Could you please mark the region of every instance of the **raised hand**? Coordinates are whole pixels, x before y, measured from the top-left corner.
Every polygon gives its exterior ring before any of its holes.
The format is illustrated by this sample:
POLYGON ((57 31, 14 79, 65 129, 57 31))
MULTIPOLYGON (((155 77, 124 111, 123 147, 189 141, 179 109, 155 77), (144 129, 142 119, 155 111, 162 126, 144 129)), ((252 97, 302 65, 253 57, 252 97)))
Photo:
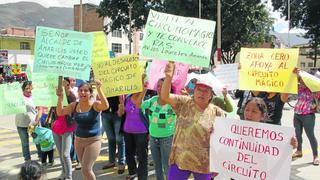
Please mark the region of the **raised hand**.
POLYGON ((165 72, 166 77, 173 79, 172 78, 174 73, 175 65, 173 61, 168 61, 170 62, 166 65, 165 72))

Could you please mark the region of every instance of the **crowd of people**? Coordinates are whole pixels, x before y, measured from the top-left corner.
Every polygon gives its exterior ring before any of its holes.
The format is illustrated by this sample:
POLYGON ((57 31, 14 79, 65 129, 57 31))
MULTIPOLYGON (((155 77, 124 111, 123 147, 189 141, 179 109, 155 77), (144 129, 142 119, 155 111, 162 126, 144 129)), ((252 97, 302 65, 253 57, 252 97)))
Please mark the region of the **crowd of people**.
MULTIPOLYGON (((208 180, 214 177, 214 173, 209 171, 209 148, 210 136, 214 131, 215 117, 225 117, 227 112, 235 110, 232 106, 231 100, 227 95, 227 89, 222 89, 222 96, 218 97, 213 90, 214 84, 206 79, 192 79, 180 95, 173 94, 171 83, 174 72, 174 62, 168 62, 165 72, 165 77, 158 80, 155 93, 150 97, 146 88, 145 75, 142 76, 143 91, 132 94, 106 98, 102 89, 102 83, 97 79, 94 84, 96 89, 92 88, 92 83, 83 82, 80 86, 75 87, 75 78, 65 78, 63 82, 63 88, 58 88, 56 92, 58 98, 57 107, 35 107, 32 100, 32 81, 24 81, 22 89, 27 109, 27 113, 16 115, 16 125, 21 142, 23 155, 25 163, 21 169, 21 179, 39 179, 43 173, 42 169, 54 164, 53 151, 57 149, 62 167, 61 174, 57 179, 72 179, 72 161, 78 161, 81 166, 81 172, 84 179, 89 180, 97 179, 92 169, 100 153, 103 131, 107 134, 109 159, 102 169, 107 169, 117 167, 117 174, 124 174, 126 164, 129 170, 126 179, 133 179, 146 180, 148 176, 148 150, 150 149, 155 168, 155 175, 157 180, 170 179, 168 180, 187 179, 192 174, 195 179, 208 180), (41 164, 31 160, 29 144, 29 134, 33 137, 41 164), (68 105, 63 105, 64 92, 67 98, 68 105)), ((237 113, 240 119, 250 121, 281 125, 282 111, 285 103, 288 99, 289 94, 284 93, 247 91, 236 90, 235 97, 239 98, 237 113)), ((299 80, 297 102, 294 108, 294 115, 293 124, 296 134, 291 140, 292 149, 298 148, 291 157, 296 158, 302 157, 302 132, 304 128, 311 145, 313 154, 312 165, 319 165, 317 140, 314 134, 315 122, 315 114, 311 106, 313 99, 320 97, 320 92, 312 92, 304 83, 297 69, 296 73, 299 80)))

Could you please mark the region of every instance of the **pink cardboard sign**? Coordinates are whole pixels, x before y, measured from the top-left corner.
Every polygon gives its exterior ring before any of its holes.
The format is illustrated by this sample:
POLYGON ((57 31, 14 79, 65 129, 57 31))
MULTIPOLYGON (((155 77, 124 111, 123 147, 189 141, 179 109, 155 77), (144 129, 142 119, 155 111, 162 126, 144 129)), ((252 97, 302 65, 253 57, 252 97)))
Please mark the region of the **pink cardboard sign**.
MULTIPOLYGON (((156 86, 159 79, 165 77, 165 73, 164 73, 166 65, 167 65, 168 61, 153 60, 150 66, 150 68, 148 76, 148 84, 147 89, 154 90, 156 90, 156 86)), ((189 65, 182 63, 175 62, 175 70, 174 75, 172 80, 172 84, 173 92, 176 94, 180 94, 181 89, 183 89, 186 81, 189 68, 189 65)))

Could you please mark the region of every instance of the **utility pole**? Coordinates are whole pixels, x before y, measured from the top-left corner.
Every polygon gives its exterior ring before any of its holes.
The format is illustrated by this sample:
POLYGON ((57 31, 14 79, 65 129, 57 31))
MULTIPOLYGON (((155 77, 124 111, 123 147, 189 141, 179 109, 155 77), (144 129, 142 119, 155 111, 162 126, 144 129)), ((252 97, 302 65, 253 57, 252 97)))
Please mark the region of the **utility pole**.
POLYGON ((221 0, 217 0, 217 55, 218 63, 221 63, 221 0))
POLYGON ((199 0, 199 17, 201 20, 201 0, 199 0))
POLYGON ((290 48, 290 0, 288 0, 288 48, 290 48))
POLYGON ((132 30, 131 26, 132 24, 131 25, 132 21, 132 12, 133 4, 134 0, 126 0, 128 1, 129 15, 129 31, 128 35, 129 43, 129 54, 133 53, 132 52, 132 45, 131 47, 132 43, 131 45, 132 39, 132 30))

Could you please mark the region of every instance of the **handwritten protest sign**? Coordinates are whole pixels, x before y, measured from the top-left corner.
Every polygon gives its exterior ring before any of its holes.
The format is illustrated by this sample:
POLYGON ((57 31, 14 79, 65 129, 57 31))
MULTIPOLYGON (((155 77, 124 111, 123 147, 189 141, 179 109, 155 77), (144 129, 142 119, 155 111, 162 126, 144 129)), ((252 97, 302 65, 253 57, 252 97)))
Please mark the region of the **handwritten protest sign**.
POLYGON ((67 30, 43 27, 37 27, 36 39, 35 46, 35 53, 34 72, 45 73, 50 73, 58 75, 65 76, 73 77, 84 80, 89 80, 92 53, 93 35, 90 33, 85 33, 67 30))
POLYGON ((215 22, 203 19, 191 18, 162 13, 150 10, 145 29, 145 34, 141 48, 141 55, 145 57, 165 60, 169 59, 175 61, 182 62, 204 67, 209 67, 211 51, 215 28, 215 22))
MULTIPOLYGON (((157 83, 159 79, 165 77, 165 72, 164 74, 165 68, 168 62, 166 61, 159 61, 155 60, 153 61, 152 61, 148 75, 148 84, 147 88, 151 90, 156 90, 157 88, 157 83)), ((179 94, 180 94, 181 89, 183 89, 187 80, 187 76, 189 68, 189 65, 182 63, 175 62, 175 70, 172 81, 172 86, 174 93, 179 94)))
POLYGON ((142 76, 141 68, 138 62, 138 55, 127 55, 101 62, 94 62, 93 67, 95 78, 100 80, 103 84, 102 88, 107 98, 108 97, 116 96, 120 95, 134 93, 142 91, 142 83, 141 74, 142 76))
POLYGON ((272 179, 289 179, 292 147, 290 144, 291 139, 294 135, 294 129, 290 127, 286 127, 255 122, 235 120, 226 118, 216 118, 214 132, 211 136, 210 141, 210 171, 215 172, 222 173, 230 177, 238 180, 245 179, 257 179, 261 180, 272 179))
POLYGON ((239 88, 242 90, 252 90, 272 92, 297 93, 297 76, 293 72, 297 64, 299 53, 299 49, 278 49, 256 48, 241 48, 240 57, 241 68, 240 71, 239 88))
POLYGON ((216 78, 220 80, 220 82, 226 86, 228 90, 232 90, 239 89, 239 76, 238 63, 234 63, 236 64, 229 64, 217 65, 215 69, 214 67, 214 74, 216 77, 216 78))
MULTIPOLYGON (((46 107, 57 106, 57 100, 58 98, 56 94, 56 89, 58 86, 58 76, 56 75, 48 74, 36 73, 32 73, 33 77, 32 82, 33 87, 32 98, 35 105, 36 106, 42 106, 46 107)), ((68 105, 67 101, 65 93, 64 92, 63 105, 68 105)))
POLYGON ((109 59, 109 54, 108 47, 106 39, 106 37, 103 31, 96 31, 98 32, 93 32, 93 40, 92 57, 92 61, 95 62, 100 61, 104 61, 108 59, 109 59))
POLYGON ((312 75, 304 71, 301 71, 299 74, 303 80, 303 81, 308 88, 313 92, 317 92, 320 91, 320 79, 315 76, 312 75))
POLYGON ((25 113, 26 111, 26 106, 23 97, 21 86, 18 82, 13 82, 15 83, 8 84, 4 84, 0 85, 0 95, 1 99, 0 104, 0 115, 7 115, 25 113))

